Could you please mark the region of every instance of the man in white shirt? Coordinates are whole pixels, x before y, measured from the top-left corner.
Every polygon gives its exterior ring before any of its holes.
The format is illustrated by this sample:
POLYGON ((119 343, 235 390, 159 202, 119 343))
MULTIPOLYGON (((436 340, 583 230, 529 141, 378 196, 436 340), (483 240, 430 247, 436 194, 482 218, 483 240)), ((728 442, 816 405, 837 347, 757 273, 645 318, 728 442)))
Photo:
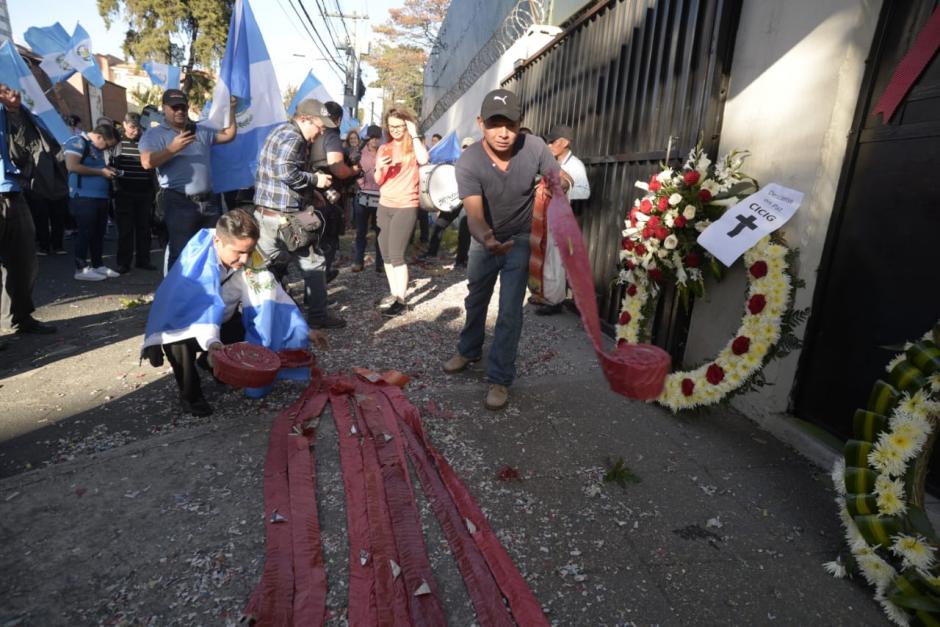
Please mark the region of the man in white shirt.
MULTIPOLYGON (((561 181, 569 201, 584 200, 590 198, 590 186, 583 162, 573 154, 571 147, 574 135, 573 129, 566 125, 555 125, 550 131, 546 138, 549 149, 561 167, 561 181)), ((538 305, 535 311, 536 315, 553 315, 562 312, 562 302, 555 303, 549 302, 538 305)), ((554 246, 553 241, 548 246, 554 246)), ((550 254, 547 250, 546 255, 550 254)))

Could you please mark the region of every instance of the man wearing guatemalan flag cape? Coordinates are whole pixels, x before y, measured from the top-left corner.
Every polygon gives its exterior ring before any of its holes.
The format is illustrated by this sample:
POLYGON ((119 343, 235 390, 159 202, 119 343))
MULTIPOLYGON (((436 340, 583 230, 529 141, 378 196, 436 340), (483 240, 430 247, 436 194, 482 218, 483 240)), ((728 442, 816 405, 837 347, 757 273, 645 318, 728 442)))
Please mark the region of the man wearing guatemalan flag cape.
POLYGON ((237 138, 229 144, 212 146, 212 183, 214 191, 218 193, 253 187, 260 151, 269 132, 287 120, 274 69, 259 29, 247 0, 237 0, 234 7, 225 51, 218 79, 213 93, 212 104, 205 123, 212 128, 222 128, 227 122, 231 98, 237 99, 235 114, 238 131, 237 138))
MULTIPOLYGON (((171 365, 180 390, 181 403, 184 411, 199 416, 211 415, 213 409, 204 398, 196 365, 209 370, 209 355, 226 344, 244 340, 274 350, 307 348, 310 339, 319 340, 312 336, 301 312, 275 279, 262 265, 254 250, 259 236, 259 225, 248 213, 235 209, 221 217, 215 229, 201 229, 189 242, 157 291, 148 317, 142 353, 154 366, 162 366, 164 353, 171 365)), ((305 379, 309 377, 309 369, 281 369, 280 378, 305 379)), ((257 398, 267 393, 270 388, 255 388, 245 391, 249 396, 257 398)))

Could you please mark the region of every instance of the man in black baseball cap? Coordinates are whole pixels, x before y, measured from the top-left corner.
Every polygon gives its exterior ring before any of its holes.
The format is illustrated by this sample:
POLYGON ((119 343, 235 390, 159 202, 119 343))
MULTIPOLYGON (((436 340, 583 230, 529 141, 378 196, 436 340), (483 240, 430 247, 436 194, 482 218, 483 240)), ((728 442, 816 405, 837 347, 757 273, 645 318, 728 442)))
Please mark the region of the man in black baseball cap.
POLYGON ((523 319, 523 305, 528 276, 529 242, 536 181, 539 177, 558 170, 558 165, 543 141, 537 136, 519 134, 522 117, 521 105, 516 93, 498 88, 484 96, 477 122, 484 140, 472 144, 463 151, 456 165, 458 193, 464 205, 473 242, 470 249, 468 268, 468 294, 465 301, 466 319, 457 347, 457 353, 442 366, 447 374, 456 374, 481 358, 485 335, 487 309, 498 276, 500 287, 498 316, 486 366, 486 376, 490 385, 483 404, 488 410, 502 409, 508 401, 508 388, 516 377, 515 363, 523 319))
POLYGON ((162 99, 162 104, 171 106, 180 105, 188 105, 189 103, 187 95, 179 89, 169 89, 164 92, 162 99))

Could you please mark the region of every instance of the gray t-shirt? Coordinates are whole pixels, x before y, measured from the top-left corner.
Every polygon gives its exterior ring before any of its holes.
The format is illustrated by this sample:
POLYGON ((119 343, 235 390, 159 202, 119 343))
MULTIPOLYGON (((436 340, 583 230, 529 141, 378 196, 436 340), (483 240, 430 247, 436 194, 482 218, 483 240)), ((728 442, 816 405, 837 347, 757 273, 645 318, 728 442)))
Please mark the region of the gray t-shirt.
MULTIPOLYGON (((211 191, 212 186, 210 158, 211 148, 214 142, 215 130, 197 123, 196 140, 174 156, 157 169, 157 180, 161 188, 174 190, 189 195, 193 195, 211 191)), ((158 126, 147 129, 142 136, 138 145, 140 152, 157 152, 165 149, 179 133, 164 122, 158 126)))
POLYGON ((505 241, 514 235, 530 231, 537 176, 560 170, 558 165, 545 143, 536 136, 519 134, 513 149, 514 153, 505 172, 496 166, 484 150, 482 141, 474 143, 463 152, 456 164, 456 174, 459 196, 462 200, 471 196, 482 196, 486 221, 493 230, 497 240, 505 241))

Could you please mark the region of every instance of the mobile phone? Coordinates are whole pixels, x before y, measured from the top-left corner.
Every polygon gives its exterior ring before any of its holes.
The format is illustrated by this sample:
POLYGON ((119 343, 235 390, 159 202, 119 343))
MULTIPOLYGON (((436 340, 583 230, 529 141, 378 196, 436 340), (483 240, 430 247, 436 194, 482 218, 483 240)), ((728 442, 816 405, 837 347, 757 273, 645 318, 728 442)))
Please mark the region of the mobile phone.
POLYGON ((187 132, 195 134, 197 129, 197 126, 195 122, 189 119, 184 126, 184 132, 187 132))

